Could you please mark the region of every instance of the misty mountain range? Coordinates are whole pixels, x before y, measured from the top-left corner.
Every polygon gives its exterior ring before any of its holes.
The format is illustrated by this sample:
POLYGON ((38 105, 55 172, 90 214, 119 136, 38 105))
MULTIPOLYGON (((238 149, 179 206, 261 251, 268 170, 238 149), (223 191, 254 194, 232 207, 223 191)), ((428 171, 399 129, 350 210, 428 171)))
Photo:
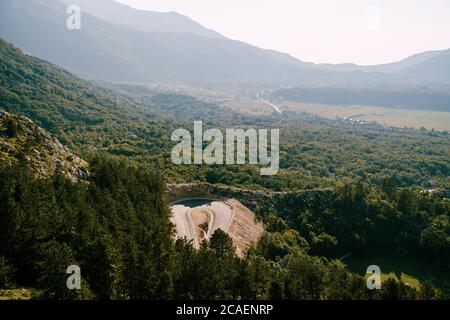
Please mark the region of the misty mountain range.
MULTIPOLYGON (((429 51, 413 55, 405 59, 398 62, 382 64, 378 65, 366 66, 362 66, 354 64, 325 64, 321 66, 325 68, 342 71, 361 71, 372 72, 395 73, 413 74, 421 66, 431 63, 434 64, 438 64, 437 60, 447 59, 450 52, 450 50, 437 50, 435 51, 429 51)), ((429 77, 437 74, 436 70, 429 70, 429 77)))
POLYGON ((0 5, 0 37, 33 55, 64 67, 81 76, 95 80, 133 82, 216 83, 253 83, 270 84, 277 88, 306 87, 310 88, 323 87, 354 89, 400 90, 449 93, 450 75, 450 50, 425 52, 410 57, 399 62, 374 66, 360 66, 352 64, 341 64, 335 65, 306 63, 285 53, 262 49, 242 42, 229 39, 212 30, 206 28, 185 16, 173 12, 163 13, 137 10, 110 0, 1 0, 0 5), (80 30, 67 30, 66 25, 68 4, 78 4, 82 10, 82 24, 80 30))
MULTIPOLYGON (((83 13, 81 30, 70 31, 66 27, 66 4, 56 0, 7 0, 0 3, 0 36, 28 52, 36 56, 65 67, 69 70, 93 79, 140 82, 159 81, 179 81, 183 82, 196 81, 281 81, 290 79, 302 70, 302 63, 286 54, 260 49, 244 43, 226 39, 201 36, 207 29, 198 29, 201 33, 161 32, 148 32, 139 30, 135 27, 119 24, 114 24, 88 14, 83 13)), ((181 16, 174 20, 181 24, 187 21, 181 16)), ((171 19, 173 15, 167 14, 166 19, 171 19)), ((193 21, 191 25, 199 27, 193 21)), ((136 10, 135 14, 142 13, 136 10)))
POLYGON ((128 26, 141 31, 150 32, 192 33, 203 37, 210 38, 225 39, 225 37, 214 31, 207 29, 198 23, 185 16, 179 14, 175 12, 164 13, 138 10, 132 8, 110 0, 97 0, 93 1, 81 0, 60 0, 68 5, 78 5, 83 10, 91 15, 112 23, 128 26))

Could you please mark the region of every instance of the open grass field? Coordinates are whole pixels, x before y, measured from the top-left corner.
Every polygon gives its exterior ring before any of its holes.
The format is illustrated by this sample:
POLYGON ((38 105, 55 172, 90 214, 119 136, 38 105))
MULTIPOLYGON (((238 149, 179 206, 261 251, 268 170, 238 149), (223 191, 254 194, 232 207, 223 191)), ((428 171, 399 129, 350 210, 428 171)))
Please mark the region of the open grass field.
POLYGON ((325 118, 332 119, 339 117, 346 117, 370 122, 371 121, 390 126, 398 127, 419 128, 424 127, 428 129, 434 129, 440 131, 450 131, 450 112, 428 111, 405 109, 400 109, 366 106, 337 106, 295 103, 285 102, 281 105, 283 110, 297 110, 312 113, 325 118))
POLYGON ((395 277, 416 288, 419 286, 419 282, 428 281, 432 282, 436 287, 441 288, 448 287, 450 284, 450 275, 449 270, 442 266, 433 263, 425 259, 421 259, 417 257, 408 255, 404 256, 397 256, 385 254, 365 254, 367 255, 356 256, 358 255, 352 256, 344 261, 348 266, 350 271, 366 276, 366 270, 369 265, 378 265, 381 269, 383 281, 395 277))

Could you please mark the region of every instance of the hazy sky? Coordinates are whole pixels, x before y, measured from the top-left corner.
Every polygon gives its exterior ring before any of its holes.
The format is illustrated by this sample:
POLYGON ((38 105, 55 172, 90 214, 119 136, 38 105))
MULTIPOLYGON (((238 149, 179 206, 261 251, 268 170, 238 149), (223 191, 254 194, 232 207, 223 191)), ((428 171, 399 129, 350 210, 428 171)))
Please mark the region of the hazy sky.
POLYGON ((450 48, 450 0, 263 0, 116 0, 137 8, 158 11, 175 11, 186 15, 205 26, 215 30, 230 38, 244 41, 260 47, 286 52, 304 61, 310 61, 318 63, 335 63, 352 62, 360 64, 375 64, 396 61, 418 52, 430 50, 450 48))

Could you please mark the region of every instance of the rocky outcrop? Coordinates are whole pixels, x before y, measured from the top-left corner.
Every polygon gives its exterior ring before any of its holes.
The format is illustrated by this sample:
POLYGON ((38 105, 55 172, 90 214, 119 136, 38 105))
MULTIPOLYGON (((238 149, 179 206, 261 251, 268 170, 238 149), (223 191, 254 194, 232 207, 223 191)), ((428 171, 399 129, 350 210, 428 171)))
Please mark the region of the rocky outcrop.
POLYGON ((52 174, 57 171, 61 172, 73 181, 86 178, 88 165, 86 161, 75 155, 48 132, 35 124, 31 120, 26 117, 0 111, 0 164, 11 165, 20 161, 24 161, 40 176, 47 176, 52 174))

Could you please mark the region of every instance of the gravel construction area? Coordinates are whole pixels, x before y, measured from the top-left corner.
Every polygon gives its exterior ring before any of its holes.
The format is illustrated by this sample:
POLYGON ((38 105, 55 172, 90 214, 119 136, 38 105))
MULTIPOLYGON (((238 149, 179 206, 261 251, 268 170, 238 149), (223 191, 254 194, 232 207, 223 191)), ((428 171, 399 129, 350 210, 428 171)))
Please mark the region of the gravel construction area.
POLYGON ((210 233, 213 221, 214 213, 204 206, 202 206, 191 209, 188 214, 190 218, 190 223, 194 229, 195 240, 194 247, 200 247, 201 243, 205 240, 209 240, 211 234, 210 233))
POLYGON ((191 212, 196 208, 202 208, 206 209, 213 214, 212 220, 213 222, 211 227, 208 231, 207 239, 218 229, 221 229, 227 233, 236 211, 233 206, 224 201, 211 199, 186 199, 171 204, 171 209, 173 214, 172 221, 175 224, 178 237, 193 240, 194 245, 198 250, 199 244, 200 246, 198 239, 195 239, 195 229, 196 227, 192 221, 191 212))

